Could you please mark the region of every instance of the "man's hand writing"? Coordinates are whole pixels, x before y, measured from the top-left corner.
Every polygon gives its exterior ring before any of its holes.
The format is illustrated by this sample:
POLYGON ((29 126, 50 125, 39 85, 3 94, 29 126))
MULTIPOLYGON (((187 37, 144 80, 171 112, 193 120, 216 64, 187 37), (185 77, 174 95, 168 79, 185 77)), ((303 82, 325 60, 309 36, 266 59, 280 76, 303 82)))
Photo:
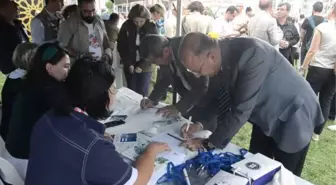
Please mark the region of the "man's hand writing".
POLYGON ((190 124, 188 130, 187 129, 188 125, 187 123, 183 125, 180 130, 181 134, 182 137, 186 139, 189 139, 193 138, 193 134, 195 134, 197 132, 202 130, 202 126, 199 124, 198 123, 190 124))

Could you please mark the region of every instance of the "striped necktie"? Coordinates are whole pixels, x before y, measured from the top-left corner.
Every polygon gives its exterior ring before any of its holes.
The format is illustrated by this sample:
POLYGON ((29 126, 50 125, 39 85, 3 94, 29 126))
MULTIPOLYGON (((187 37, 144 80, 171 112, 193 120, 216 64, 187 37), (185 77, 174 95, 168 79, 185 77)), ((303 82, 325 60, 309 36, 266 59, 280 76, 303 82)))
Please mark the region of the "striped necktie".
POLYGON ((230 109, 230 96, 228 92, 230 90, 225 88, 227 87, 225 86, 223 81, 226 80, 223 78, 223 74, 221 71, 219 75, 220 77, 220 88, 217 101, 217 121, 219 122, 224 119, 224 118, 226 114, 230 109))

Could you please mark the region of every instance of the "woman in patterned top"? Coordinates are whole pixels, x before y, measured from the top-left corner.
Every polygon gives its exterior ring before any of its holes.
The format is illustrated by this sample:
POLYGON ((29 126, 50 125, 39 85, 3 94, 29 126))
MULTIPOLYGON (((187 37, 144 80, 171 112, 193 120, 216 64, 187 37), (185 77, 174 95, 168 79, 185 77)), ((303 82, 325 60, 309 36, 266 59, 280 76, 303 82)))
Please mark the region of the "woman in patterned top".
POLYGON ((157 30, 158 30, 158 34, 163 35, 165 34, 164 21, 165 8, 161 5, 159 4, 155 4, 150 8, 151 18, 155 21, 157 30))

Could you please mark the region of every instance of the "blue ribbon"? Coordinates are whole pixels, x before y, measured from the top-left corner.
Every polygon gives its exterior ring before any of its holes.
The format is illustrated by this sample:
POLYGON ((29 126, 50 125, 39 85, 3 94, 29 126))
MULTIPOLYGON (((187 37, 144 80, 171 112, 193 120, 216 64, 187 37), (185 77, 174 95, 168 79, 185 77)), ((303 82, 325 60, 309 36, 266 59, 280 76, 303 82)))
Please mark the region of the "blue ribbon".
POLYGON ((230 152, 219 153, 217 154, 213 154, 213 151, 206 151, 198 150, 198 154, 195 158, 188 160, 184 163, 180 165, 176 166, 173 163, 169 162, 167 166, 167 173, 158 180, 157 184, 169 182, 174 182, 174 184, 182 185, 186 185, 187 183, 184 176, 183 171, 184 169, 189 170, 192 168, 196 169, 201 169, 207 172, 207 174, 211 177, 217 174, 221 170, 230 172, 231 168, 231 165, 240 161, 243 160, 248 151, 245 149, 240 149, 240 155, 237 155, 230 152))

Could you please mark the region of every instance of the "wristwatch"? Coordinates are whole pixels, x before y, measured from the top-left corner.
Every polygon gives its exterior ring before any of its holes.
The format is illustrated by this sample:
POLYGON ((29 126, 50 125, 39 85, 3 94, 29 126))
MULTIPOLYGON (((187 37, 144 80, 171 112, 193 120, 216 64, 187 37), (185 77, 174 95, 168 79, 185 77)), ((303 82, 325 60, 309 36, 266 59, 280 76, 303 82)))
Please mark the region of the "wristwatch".
POLYGON ((209 139, 204 139, 206 140, 203 140, 202 144, 204 148, 208 151, 214 150, 216 147, 211 143, 209 139))

